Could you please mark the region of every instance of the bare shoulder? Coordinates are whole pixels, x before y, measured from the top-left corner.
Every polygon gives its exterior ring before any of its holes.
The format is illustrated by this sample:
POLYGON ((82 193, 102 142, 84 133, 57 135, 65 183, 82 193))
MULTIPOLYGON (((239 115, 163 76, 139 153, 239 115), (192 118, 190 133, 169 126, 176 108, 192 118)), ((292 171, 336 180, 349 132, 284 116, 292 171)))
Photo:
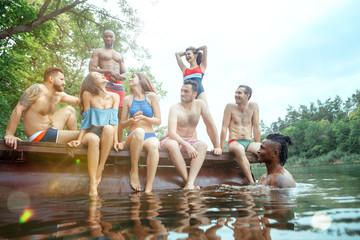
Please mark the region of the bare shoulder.
POLYGON ((103 49, 104 48, 98 48, 94 50, 92 54, 94 55, 98 55, 103 49))
POLYGON ((133 99, 133 95, 130 94, 126 96, 123 101, 123 105, 131 103, 132 99, 133 99))
POLYGON ((237 108, 237 105, 232 103, 228 103, 225 107, 225 111, 229 112, 232 111, 232 110, 237 108))
POLYGON ((157 95, 153 92, 148 92, 147 94, 146 92, 146 97, 152 100, 155 99, 157 99, 157 95))
POLYGON ((85 91, 82 93, 82 97, 83 101, 85 101, 90 100, 93 96, 93 94, 87 91, 85 91))
POLYGON ((169 110, 171 112, 177 112, 182 108, 181 103, 176 103, 172 105, 169 110))
POLYGON ((21 105, 27 108, 28 107, 32 105, 35 101, 46 89, 46 87, 42 84, 34 84, 25 90, 25 91, 20 98, 19 101, 21 105))
POLYGON ((109 92, 110 96, 115 100, 120 99, 120 96, 117 94, 113 92, 109 92))
POLYGON ((206 103, 201 99, 195 99, 194 102, 196 106, 199 106, 203 108, 203 107, 207 107, 206 103))
POLYGON ((255 102, 249 102, 249 108, 254 109, 258 109, 259 107, 257 103, 255 102))
POLYGON ((291 173, 284 169, 285 170, 283 174, 279 174, 276 179, 276 186, 280 188, 291 188, 296 187, 296 184, 291 173))

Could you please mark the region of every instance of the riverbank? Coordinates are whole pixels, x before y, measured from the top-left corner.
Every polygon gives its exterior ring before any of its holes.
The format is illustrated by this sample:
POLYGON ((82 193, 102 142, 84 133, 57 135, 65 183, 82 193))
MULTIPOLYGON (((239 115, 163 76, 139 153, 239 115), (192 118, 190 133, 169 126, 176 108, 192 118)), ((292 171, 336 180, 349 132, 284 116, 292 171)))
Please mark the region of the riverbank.
MULTIPOLYGON (((346 152, 335 150, 326 154, 319 156, 315 158, 311 158, 299 157, 295 156, 288 158, 285 167, 308 166, 328 165, 331 164, 345 164, 360 163, 360 154, 351 154, 346 152)), ((265 168, 265 164, 253 164, 251 165, 252 169, 263 168, 265 168)))

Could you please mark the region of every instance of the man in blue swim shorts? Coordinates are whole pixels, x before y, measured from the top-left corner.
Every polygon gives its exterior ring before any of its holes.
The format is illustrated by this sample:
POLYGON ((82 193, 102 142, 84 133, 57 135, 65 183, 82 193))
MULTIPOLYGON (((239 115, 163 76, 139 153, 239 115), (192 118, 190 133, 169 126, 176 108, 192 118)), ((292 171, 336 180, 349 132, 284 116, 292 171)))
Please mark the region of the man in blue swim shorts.
POLYGON ((63 72, 61 69, 53 67, 45 70, 44 76, 44 80, 42 84, 35 84, 31 86, 24 92, 12 113, 7 127, 4 139, 7 146, 16 149, 18 141, 23 141, 19 138, 14 136, 22 115, 24 124, 25 132, 30 141, 35 142, 56 142, 65 143, 77 139, 79 132, 77 131, 77 121, 75 109, 70 106, 66 106, 57 111, 55 110, 60 102, 79 105, 80 101, 77 97, 70 96, 64 92, 65 81, 63 72), (62 130, 66 126, 68 130, 62 130))
POLYGON ((225 108, 220 139, 220 144, 223 151, 224 149, 227 132, 229 128, 229 134, 228 151, 234 153, 240 168, 250 183, 254 183, 255 180, 251 173, 250 164, 244 152, 251 152, 257 155, 257 152, 260 147, 260 141, 261 133, 259 123, 259 108, 257 103, 253 102, 248 102, 252 94, 252 89, 245 85, 240 85, 235 92, 235 104, 229 103, 225 108), (251 139, 253 135, 255 139, 251 139))

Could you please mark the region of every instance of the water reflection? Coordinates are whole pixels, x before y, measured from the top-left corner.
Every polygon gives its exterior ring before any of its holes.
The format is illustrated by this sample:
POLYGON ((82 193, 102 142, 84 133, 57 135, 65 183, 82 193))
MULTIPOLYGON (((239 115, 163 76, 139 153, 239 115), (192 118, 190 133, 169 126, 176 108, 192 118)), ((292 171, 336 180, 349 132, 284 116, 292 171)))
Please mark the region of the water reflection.
MULTIPOLYGON (((242 187, 238 189, 235 196, 232 192, 232 197, 241 203, 236 209, 238 217, 224 218, 219 218, 215 227, 216 228, 221 230, 221 226, 225 226, 231 229, 233 234, 233 239, 271 239, 270 232, 272 228, 292 230, 294 229, 294 225, 288 222, 295 216, 292 210, 296 203, 294 197, 290 197, 288 192, 276 190, 269 190, 269 188, 262 188, 242 187)), ((234 209, 228 209, 228 211, 234 212, 234 209)), ((220 210, 224 211, 227 209, 222 209, 220 210)), ((221 239, 220 237, 215 239, 221 239)))
POLYGON ((194 191, 163 191, 150 194, 141 193, 114 195, 104 195, 99 198, 90 199, 86 196, 62 198, 31 199, 23 204, 15 204, 14 199, 10 201, 0 200, 0 239, 40 239, 44 238, 99 239, 276 239, 286 238, 333 239, 353 239, 360 236, 359 225, 360 214, 359 203, 359 180, 353 180, 360 169, 353 166, 354 174, 349 177, 338 176, 342 181, 327 182, 329 174, 310 183, 308 175, 297 175, 298 188, 289 190, 280 190, 262 186, 234 186, 224 185, 216 187, 210 187, 194 191), (19 224, 20 215, 28 208, 34 210, 34 216, 19 224))

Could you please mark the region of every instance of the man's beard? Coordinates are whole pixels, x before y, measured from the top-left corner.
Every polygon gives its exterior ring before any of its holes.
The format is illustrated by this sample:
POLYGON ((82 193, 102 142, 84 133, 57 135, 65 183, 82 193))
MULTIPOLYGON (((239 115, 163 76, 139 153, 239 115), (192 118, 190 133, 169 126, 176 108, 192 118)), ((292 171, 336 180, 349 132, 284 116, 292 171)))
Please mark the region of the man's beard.
POLYGON ((185 103, 190 103, 192 100, 193 99, 187 100, 185 98, 181 98, 181 102, 187 104, 185 103))
POLYGON ((58 92, 63 92, 64 89, 63 88, 61 85, 54 85, 55 90, 58 92))

